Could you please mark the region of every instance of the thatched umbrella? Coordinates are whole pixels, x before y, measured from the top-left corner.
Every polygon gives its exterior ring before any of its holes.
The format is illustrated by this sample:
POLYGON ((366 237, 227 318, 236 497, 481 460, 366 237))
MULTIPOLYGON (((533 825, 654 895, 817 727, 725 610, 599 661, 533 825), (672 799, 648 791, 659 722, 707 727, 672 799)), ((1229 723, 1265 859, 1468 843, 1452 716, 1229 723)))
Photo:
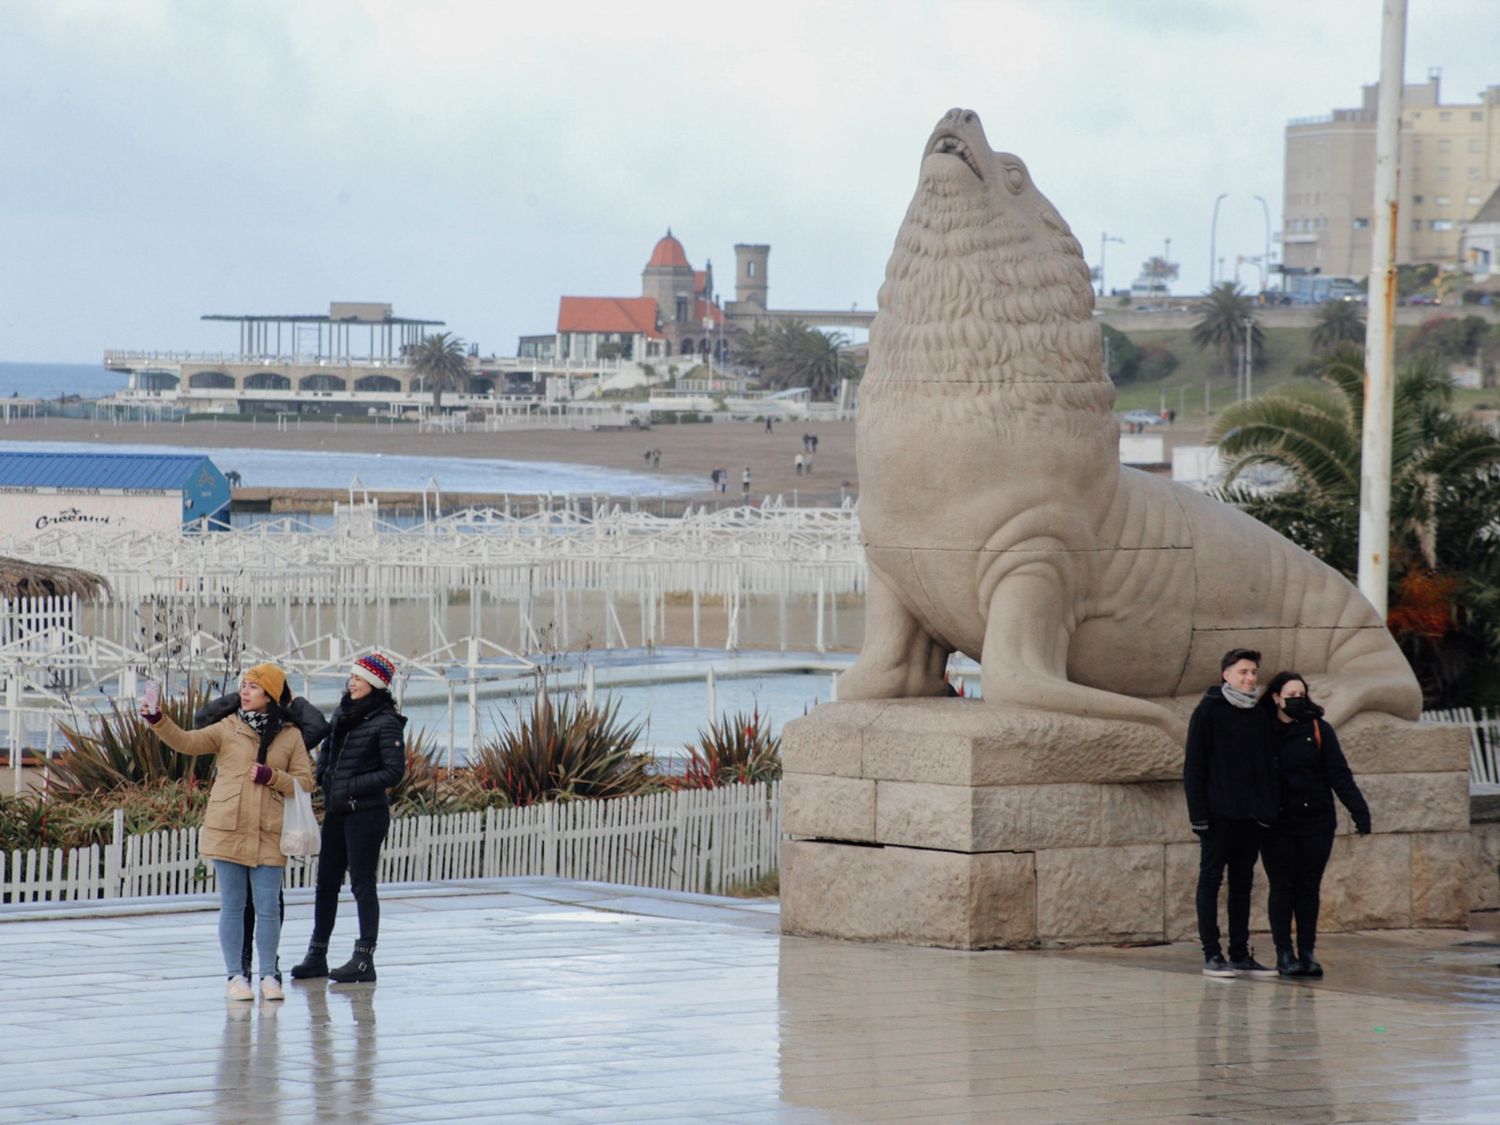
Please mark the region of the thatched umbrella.
POLYGON ((76 595, 85 599, 110 593, 109 583, 103 577, 80 569, 31 563, 13 558, 0 556, 0 597, 8 598, 25 597, 34 598, 76 595))

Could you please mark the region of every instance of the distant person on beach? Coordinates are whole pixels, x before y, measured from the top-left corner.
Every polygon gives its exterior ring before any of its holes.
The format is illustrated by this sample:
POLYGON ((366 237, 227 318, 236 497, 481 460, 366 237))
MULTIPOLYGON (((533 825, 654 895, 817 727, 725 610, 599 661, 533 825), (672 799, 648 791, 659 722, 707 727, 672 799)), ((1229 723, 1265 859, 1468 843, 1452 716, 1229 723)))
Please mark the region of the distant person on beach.
POLYGON ((219 937, 227 978, 225 995, 231 1001, 251 1001, 256 996, 248 978, 242 975, 243 913, 252 893, 256 912, 261 994, 267 1002, 285 999, 277 957, 281 925, 277 905, 286 859, 279 848, 285 800, 295 797, 294 784, 312 791, 313 767, 299 730, 277 703, 286 685, 283 670, 266 662, 253 667, 242 675, 237 712, 202 730, 184 732, 159 707, 149 710, 150 699, 142 699, 141 716, 166 745, 185 755, 215 754, 217 769, 201 834, 200 854, 213 862, 220 893, 219 937))
MULTIPOLYGON (((305 698, 292 696, 289 683, 283 687, 277 701, 289 719, 301 732, 305 747, 314 747, 321 743, 328 731, 328 724, 322 713, 305 698)), ((195 712, 193 723, 195 731, 210 726, 236 713, 241 705, 239 693, 229 693, 207 702, 195 712)), ((243 941, 241 959, 241 975, 248 981, 252 974, 256 919, 255 905, 253 897, 247 900, 243 916, 243 941)), ((278 889, 278 917, 284 925, 284 896, 278 889)))
POLYGON ((343 696, 330 721, 330 729, 318 757, 317 774, 325 810, 316 883, 313 930, 305 959, 291 970, 295 980, 327 976, 335 983, 371 983, 377 979, 373 956, 377 944, 380 912, 375 882, 380 852, 391 821, 388 792, 405 774, 405 716, 399 712, 389 689, 397 671, 393 662, 377 652, 355 659, 343 696), (330 970, 326 956, 337 913, 339 892, 347 872, 355 901, 360 932, 349 961, 330 970))
POLYGON ((720 483, 720 471, 717 467, 711 470, 710 478, 712 491, 718 491, 720 483))
POLYGON ((804 467, 804 454, 798 453, 794 459, 794 466, 796 475, 799 476, 803 475, 804 467))
POLYGON ((722 494, 727 494, 728 474, 727 467, 721 467, 718 471, 718 492, 722 494))
POLYGON ((742 494, 747 500, 750 495, 752 477, 750 467, 746 466, 742 474, 742 494))
POLYGON ((765 418, 765 432, 770 433, 774 432, 773 429, 773 418, 768 414, 765 418))
POLYGON ((651 460, 653 468, 659 468, 661 457, 661 450, 657 448, 652 451, 651 460))

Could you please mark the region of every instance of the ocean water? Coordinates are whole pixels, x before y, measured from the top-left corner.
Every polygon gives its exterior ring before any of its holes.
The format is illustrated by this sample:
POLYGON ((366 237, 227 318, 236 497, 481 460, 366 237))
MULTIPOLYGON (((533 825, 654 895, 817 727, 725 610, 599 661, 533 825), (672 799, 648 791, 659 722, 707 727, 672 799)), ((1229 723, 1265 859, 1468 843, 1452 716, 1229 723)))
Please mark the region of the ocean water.
POLYGON ((197 453, 209 457, 222 473, 239 472, 243 487, 347 488, 357 476, 364 489, 375 491, 421 491, 435 478, 440 492, 473 492, 506 493, 519 496, 580 494, 589 495, 652 496, 683 495, 701 490, 699 478, 656 473, 633 472, 560 462, 528 462, 507 460, 260 449, 233 447, 189 447, 153 444, 126 444, 102 446, 84 442, 30 442, 0 441, 0 452, 105 452, 151 454, 197 453))
POLYGON ((79 395, 88 398, 102 397, 124 388, 128 382, 128 375, 108 370, 97 364, 56 364, 0 362, 0 397, 14 396, 45 399, 54 399, 60 396, 79 395))

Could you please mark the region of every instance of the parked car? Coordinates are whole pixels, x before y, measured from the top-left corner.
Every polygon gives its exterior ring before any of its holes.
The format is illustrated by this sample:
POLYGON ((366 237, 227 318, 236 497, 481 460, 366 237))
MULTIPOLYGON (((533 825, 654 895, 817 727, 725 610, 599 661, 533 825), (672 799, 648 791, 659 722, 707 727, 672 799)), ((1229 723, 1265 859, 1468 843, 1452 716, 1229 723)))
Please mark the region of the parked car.
POLYGON ((1143 410, 1133 410, 1122 413, 1120 417, 1122 424, 1129 425, 1150 426, 1163 425, 1166 421, 1162 416, 1154 412, 1143 410))

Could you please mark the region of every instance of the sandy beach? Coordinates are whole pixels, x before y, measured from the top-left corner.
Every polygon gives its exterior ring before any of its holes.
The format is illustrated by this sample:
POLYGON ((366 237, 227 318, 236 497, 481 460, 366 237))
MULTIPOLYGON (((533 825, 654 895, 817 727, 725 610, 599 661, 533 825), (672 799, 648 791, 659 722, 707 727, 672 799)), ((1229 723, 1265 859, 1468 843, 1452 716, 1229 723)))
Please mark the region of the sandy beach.
MULTIPOLYGON (((678 499, 710 500, 715 497, 708 476, 715 466, 730 470, 728 500, 738 496, 743 468, 751 468, 753 496, 782 494, 790 503, 795 490, 802 504, 838 503, 844 481, 851 492, 857 492, 853 422, 779 424, 768 434, 762 422, 661 425, 649 431, 606 431, 542 429, 484 433, 419 432, 415 424, 307 423, 285 429, 245 422, 127 423, 116 425, 87 420, 45 418, 0 425, 0 439, 19 441, 82 442, 100 446, 144 443, 207 448, 230 447, 574 463, 639 473, 653 471, 644 456, 648 449, 661 450, 658 472, 701 479, 702 493, 678 499), (798 476, 794 462, 807 432, 819 438, 818 453, 810 475, 798 476)), ((246 488, 236 491, 236 500, 262 501, 267 490, 246 488)), ((296 490, 305 495, 319 490, 296 490)))

